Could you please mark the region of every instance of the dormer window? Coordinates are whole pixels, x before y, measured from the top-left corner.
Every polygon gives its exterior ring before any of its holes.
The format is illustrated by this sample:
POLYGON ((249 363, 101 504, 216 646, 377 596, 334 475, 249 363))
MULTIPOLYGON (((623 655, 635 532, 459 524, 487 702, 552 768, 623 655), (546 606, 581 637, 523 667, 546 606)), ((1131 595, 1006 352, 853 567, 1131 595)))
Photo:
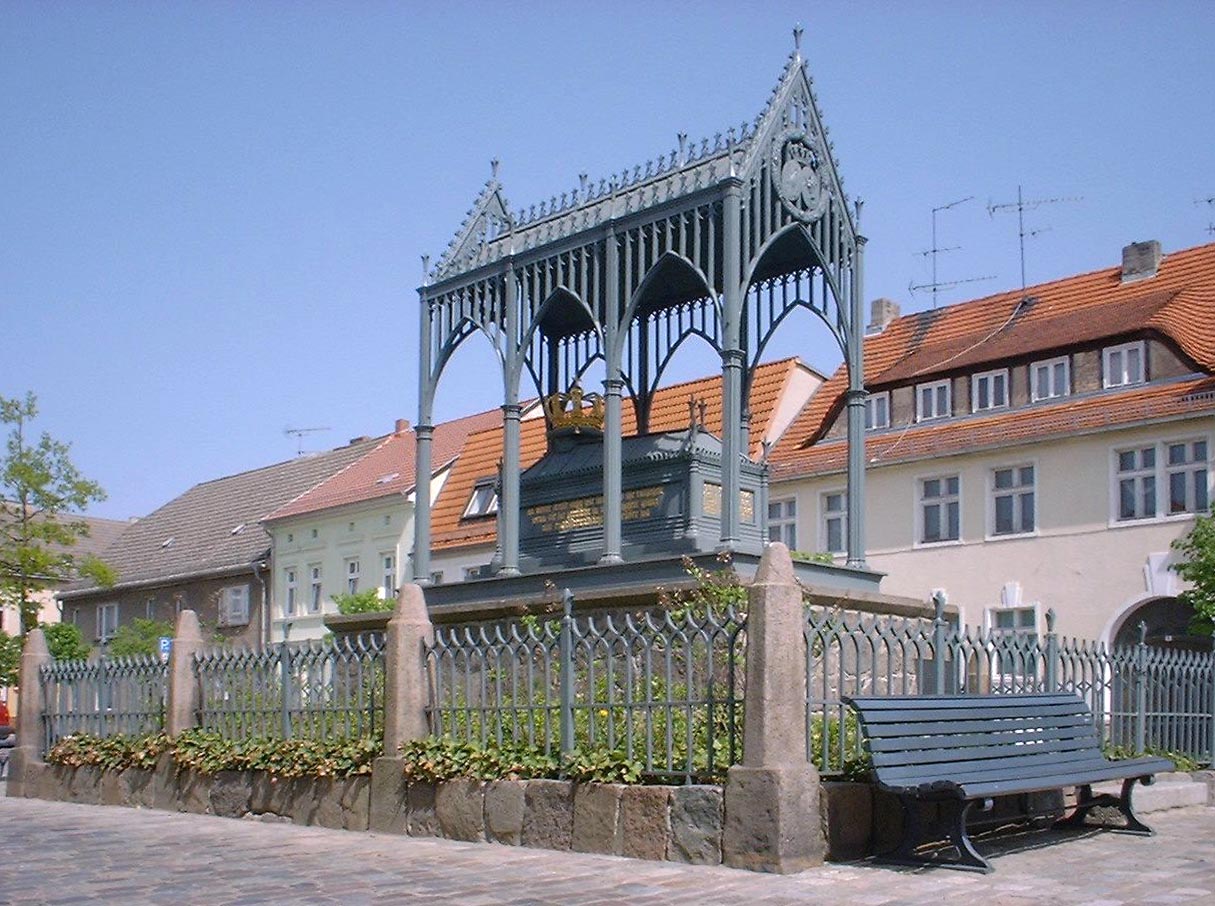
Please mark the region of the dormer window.
POLYGON ((498 509, 498 497, 492 479, 484 479, 476 483, 463 515, 464 518, 472 518, 490 515, 496 513, 498 509))
POLYGON ((866 430, 877 430, 889 427, 890 423, 890 391, 869 394, 865 401, 865 424, 866 430))
POLYGON ((1139 341, 1103 349, 1103 385, 1107 388, 1143 383, 1145 379, 1145 369, 1144 342, 1139 341))
POLYGON ((1070 376, 1069 359, 1065 356, 1034 363, 1030 368, 1031 397, 1034 402, 1070 395, 1070 376))
POLYGON ((1008 373, 1005 369, 972 375, 972 411, 976 412, 1008 407, 1008 373))
POLYGON ((916 385, 916 415, 917 421, 922 421, 948 417, 951 413, 951 385, 949 380, 944 380, 924 384, 916 385))

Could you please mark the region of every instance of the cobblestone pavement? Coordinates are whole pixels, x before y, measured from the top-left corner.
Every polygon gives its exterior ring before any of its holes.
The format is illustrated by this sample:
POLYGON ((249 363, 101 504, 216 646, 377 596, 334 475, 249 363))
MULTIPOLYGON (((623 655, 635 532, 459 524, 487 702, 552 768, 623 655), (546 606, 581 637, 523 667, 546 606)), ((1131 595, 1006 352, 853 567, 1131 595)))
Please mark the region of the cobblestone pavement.
POLYGON ((1158 834, 1150 839, 1105 833, 1066 836, 1040 832, 985 841, 980 848, 994 857, 995 873, 987 876, 939 869, 897 869, 867 865, 827 866, 790 877, 497 846, 348 832, 194 815, 0 798, 0 825, 5 828, 4 852, 0 855, 0 904, 344 904, 434 903, 479 906, 508 903, 523 906, 607 906, 611 904, 857 904, 861 906, 972 903, 984 906, 1118 906, 1122 904, 1215 904, 1215 808, 1194 807, 1151 815, 1158 834))

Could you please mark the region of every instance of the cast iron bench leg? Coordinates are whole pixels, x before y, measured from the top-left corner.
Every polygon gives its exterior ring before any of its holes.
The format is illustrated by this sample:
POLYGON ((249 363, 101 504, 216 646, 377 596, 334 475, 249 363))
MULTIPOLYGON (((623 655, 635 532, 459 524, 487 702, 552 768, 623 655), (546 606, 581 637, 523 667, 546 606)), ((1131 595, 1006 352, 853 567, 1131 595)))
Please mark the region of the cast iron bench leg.
POLYGON ((1107 793, 1094 796, 1090 785, 1077 786, 1077 800, 1075 812, 1055 823, 1055 827, 1061 829, 1089 828, 1110 830, 1145 836, 1152 836, 1155 832, 1137 817, 1132 807, 1131 792, 1137 781, 1149 786, 1154 781, 1154 777, 1128 778, 1123 781, 1120 796, 1115 796, 1107 793), (1087 824, 1086 819, 1090 811, 1097 807, 1112 807, 1117 809, 1126 821, 1125 827, 1103 823, 1087 824))
MULTIPOLYGON (((945 800, 940 804, 949 811, 945 818, 948 828, 950 844, 957 850, 958 859, 950 861, 940 861, 918 855, 916 851, 924 840, 919 804, 923 801, 910 796, 899 796, 904 818, 902 838, 897 848, 877 857, 880 861, 911 866, 935 865, 990 874, 995 868, 975 850, 967 830, 967 819, 976 801, 945 800)), ((989 810, 992 800, 983 800, 981 809, 989 810)))

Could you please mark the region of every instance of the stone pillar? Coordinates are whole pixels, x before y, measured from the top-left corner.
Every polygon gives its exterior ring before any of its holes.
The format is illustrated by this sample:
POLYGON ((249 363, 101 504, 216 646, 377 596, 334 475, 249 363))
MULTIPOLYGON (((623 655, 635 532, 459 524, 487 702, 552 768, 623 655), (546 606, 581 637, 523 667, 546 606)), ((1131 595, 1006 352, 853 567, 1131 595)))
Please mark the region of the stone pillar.
POLYGON ((193 670, 194 657, 204 648, 199 620, 195 611, 187 609, 181 611, 178 615, 168 663, 168 697, 165 720, 167 732, 171 737, 196 726, 199 703, 199 688, 193 670))
POLYGON ((806 758, 806 650, 802 598, 788 550, 782 543, 768 544, 749 592, 743 762, 729 769, 725 789, 724 862, 731 867, 790 874, 822 863, 825 851, 820 821, 818 772, 806 758))
POLYGON ((386 757, 395 757, 402 743, 428 736, 430 731, 427 719, 428 689, 425 646, 433 642, 433 628, 427 611, 422 588, 416 584, 404 584, 400 589, 395 609, 387 624, 385 647, 385 704, 384 751, 386 757))
POLYGON ((42 760, 42 742, 43 738, 42 717, 44 706, 40 675, 41 668, 53 662, 42 629, 35 628, 26 633, 19 666, 19 697, 17 721, 18 741, 17 750, 26 752, 26 760, 37 762, 42 760))

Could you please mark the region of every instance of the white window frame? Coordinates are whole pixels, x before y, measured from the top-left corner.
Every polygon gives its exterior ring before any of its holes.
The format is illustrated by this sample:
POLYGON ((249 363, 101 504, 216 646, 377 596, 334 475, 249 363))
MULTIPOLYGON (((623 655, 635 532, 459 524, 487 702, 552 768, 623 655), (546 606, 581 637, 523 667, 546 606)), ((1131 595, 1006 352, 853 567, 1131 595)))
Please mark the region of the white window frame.
POLYGON ((989 644, 992 692, 1016 692, 1027 682, 1034 682, 1038 675, 1038 663, 1031 646, 1027 646, 1029 656, 1015 660, 1002 657, 996 638, 1027 636, 1037 643, 1042 637, 1040 631, 1042 623, 1041 603, 1036 601, 1028 604, 1002 605, 985 608, 984 623, 989 644), (1032 614, 1033 626, 1015 625, 1011 627, 1001 627, 997 625, 999 614, 1014 614, 1014 624, 1019 622, 1017 615, 1032 614))
POLYGON ((430 573, 430 581, 432 585, 439 585, 443 584, 444 578, 444 570, 435 570, 430 573))
POLYGON ((96 613, 96 640, 102 643, 108 642, 114 635, 119 625, 119 606, 117 602, 99 604, 96 613))
POLYGON ((874 431, 888 428, 891 423, 891 395, 888 390, 868 395, 865 401, 865 430, 874 431), (880 413, 884 417, 879 421, 877 417, 880 413))
POLYGON ((462 581, 468 581, 480 579, 481 567, 477 566, 465 566, 462 571, 462 581))
POLYGON ((1012 464, 996 466, 988 470, 988 540, 1030 537, 1038 534, 1038 489, 1039 469, 1037 461, 1022 461, 1012 464), (1005 496, 1013 498, 1013 530, 1004 532, 997 530, 997 499, 1005 496), (997 473, 1011 470, 1014 484, 1006 488, 997 488, 997 473), (1031 495, 1030 516, 1033 528, 1026 530, 1022 527, 1024 520, 1025 496, 1027 492, 1031 495), (1023 472, 1026 468, 1032 470, 1030 484, 1023 483, 1023 472))
POLYGON ((1103 388, 1109 388, 1134 385, 1144 383, 1147 375, 1146 348, 1143 340, 1103 348, 1102 354, 1102 364, 1103 388), (1130 373, 1127 367, 1128 353, 1137 352, 1139 366, 1137 375, 1130 373), (1117 355, 1118 373, 1114 374, 1114 360, 1117 355))
POLYGON ((766 530, 768 542, 777 541, 785 544, 790 551, 797 550, 797 500, 796 496, 768 499, 767 508, 766 530), (773 510, 775 506, 780 515, 773 517, 773 510), (772 536, 775 528, 776 536, 772 536))
POLYGON ((1070 360, 1068 356, 1062 356, 1032 363, 1029 367, 1030 398, 1034 402, 1071 396, 1071 385, 1070 360), (1047 378, 1048 391, 1045 395, 1038 392, 1038 370, 1045 370, 1047 378), (1062 392, 1056 392, 1055 380, 1056 370, 1062 368, 1062 392))
POLYGON ((821 492, 819 499, 820 525, 819 550, 834 555, 846 553, 848 544, 847 497, 846 488, 821 492), (831 546, 832 523, 836 523, 840 543, 836 546, 831 546), (838 498, 838 509, 829 508, 830 498, 838 498))
POLYGON ((218 621, 218 626, 229 627, 247 625, 249 621, 250 602, 249 598, 250 586, 246 584, 223 587, 220 594, 218 621))
POLYGON ((396 566, 396 555, 392 552, 381 552, 379 556, 382 571, 381 590, 384 600, 393 600, 397 594, 398 584, 396 566))
POLYGON ((309 582, 309 596, 307 600, 307 609, 309 613, 320 613, 323 608, 323 570, 322 565, 313 563, 308 565, 309 582))
POLYGON ((346 593, 352 595, 358 593, 361 574, 361 565, 358 557, 350 557, 344 559, 344 576, 346 593))
POLYGON ((499 504, 498 496, 493 479, 480 479, 475 483, 464 512, 462 518, 473 518, 493 515, 497 513, 499 504))
POLYGON ((1186 520, 1210 509, 1215 489, 1212 483, 1212 440, 1209 434, 1170 438, 1157 441, 1146 441, 1114 447, 1110 449, 1110 498, 1109 527, 1140 525, 1153 522, 1186 520), (1144 480, 1150 480, 1153 505, 1151 511, 1125 517, 1121 515, 1121 485, 1124 480, 1134 480, 1137 511, 1144 497, 1144 480), (1187 506, 1194 504, 1192 509, 1171 511, 1172 477, 1175 473, 1187 475, 1186 488, 1187 506), (1190 457, 1180 463, 1168 462, 1172 446, 1185 446, 1192 457, 1194 445, 1203 444, 1205 457, 1199 461, 1190 457), (1133 453, 1137 455, 1136 468, 1121 470, 1121 458, 1124 453, 1133 453), (1196 473, 1205 473, 1205 505, 1198 499, 1196 473), (1142 466, 1142 453, 1152 450, 1152 466, 1142 466))
POLYGON ((997 369, 990 371, 973 374, 971 380, 971 412, 977 412, 1009 408, 1010 394, 1009 369, 997 369), (984 383, 987 383, 987 405, 979 405, 984 383), (1000 392, 1000 398, 997 402, 997 387, 1000 392))
POLYGON ((292 617, 296 615, 298 600, 298 571, 297 567, 292 566, 284 568, 284 590, 283 617, 292 617))
POLYGON ((945 473, 918 477, 915 481, 915 547, 921 547, 960 544, 962 537, 962 489, 960 473, 945 473), (948 527, 948 508, 951 503, 957 508, 957 536, 926 540, 926 507, 931 506, 943 507, 941 524, 948 527), (956 492, 940 494, 930 497, 925 497, 926 483, 934 481, 942 482, 947 490, 950 479, 957 482, 956 492))
POLYGON ((915 409, 917 422, 945 418, 949 417, 952 413, 952 382, 948 379, 915 385, 915 409), (924 404, 925 393, 929 393, 934 405, 931 412, 926 411, 924 404), (942 404, 940 391, 944 390, 944 400, 942 404))

